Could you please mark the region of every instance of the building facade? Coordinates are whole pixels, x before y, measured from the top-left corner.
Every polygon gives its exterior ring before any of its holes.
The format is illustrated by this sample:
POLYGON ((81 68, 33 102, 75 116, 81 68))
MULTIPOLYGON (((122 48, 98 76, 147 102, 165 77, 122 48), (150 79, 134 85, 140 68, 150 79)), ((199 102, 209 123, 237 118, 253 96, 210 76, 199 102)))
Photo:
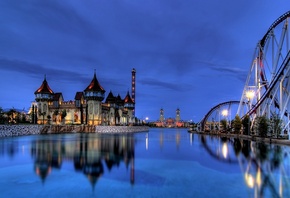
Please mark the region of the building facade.
POLYGON ((156 127, 166 127, 170 128, 175 127, 188 127, 188 123, 181 120, 180 113, 180 109, 178 108, 177 107, 176 114, 175 118, 171 118, 171 117, 165 119, 164 115, 164 111, 165 110, 161 109, 160 110, 159 120, 154 123, 156 127))
POLYGON ((30 110, 33 123, 44 124, 76 124, 99 125, 133 125, 137 123, 134 115, 135 103, 132 99, 128 91, 126 96, 122 99, 120 95, 114 96, 111 90, 104 103, 105 95, 105 89, 102 87, 97 79, 95 72, 92 80, 84 91, 76 92, 74 100, 65 101, 61 92, 55 93, 53 91, 50 87, 45 77, 40 87, 34 92, 35 96, 35 102, 33 102, 30 110))

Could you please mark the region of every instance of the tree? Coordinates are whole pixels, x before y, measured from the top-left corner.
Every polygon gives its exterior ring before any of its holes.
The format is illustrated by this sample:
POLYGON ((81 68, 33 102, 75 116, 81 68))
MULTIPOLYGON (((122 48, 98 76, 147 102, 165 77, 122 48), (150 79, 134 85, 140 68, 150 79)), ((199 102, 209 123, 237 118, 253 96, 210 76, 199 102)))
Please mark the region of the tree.
POLYGON ((42 124, 44 124, 44 117, 46 114, 46 112, 42 112, 40 111, 38 112, 39 116, 42 116, 42 124))
POLYGON ((53 122, 57 122, 57 116, 59 113, 60 112, 56 109, 53 113, 53 122))
POLYGON ((14 108, 14 107, 7 112, 8 120, 9 122, 13 124, 14 123, 16 123, 16 120, 15 120, 17 112, 14 108))
POLYGON ((272 134, 276 137, 278 137, 282 130, 282 126, 283 122, 282 121, 279 117, 278 114, 275 114, 273 112, 270 120, 270 126, 272 134))
POLYGON ((50 124, 51 118, 51 117, 52 116, 48 115, 47 114, 48 124, 50 124))
POLYGON ((222 127, 224 132, 228 131, 227 130, 227 120, 226 119, 222 119, 220 122, 220 123, 222 127))
POLYGON ((67 115, 67 113, 65 109, 61 112, 61 118, 63 123, 65 123, 65 118, 67 115))
POLYGON ((266 137, 268 132, 269 127, 269 123, 267 118, 265 117, 267 116, 260 116, 256 118, 255 125, 255 130, 258 134, 258 135, 262 137, 266 137))
POLYGON ((236 115, 234 120, 233 123, 234 132, 236 133, 240 133, 242 126, 242 122, 239 116, 240 115, 236 115))
POLYGON ((245 135, 249 135, 250 133, 250 127, 251 121, 250 123, 250 118, 247 114, 242 121, 243 128, 243 132, 245 135))
POLYGON ((1 106, 0 109, 0 124, 6 123, 5 122, 4 112, 1 106))

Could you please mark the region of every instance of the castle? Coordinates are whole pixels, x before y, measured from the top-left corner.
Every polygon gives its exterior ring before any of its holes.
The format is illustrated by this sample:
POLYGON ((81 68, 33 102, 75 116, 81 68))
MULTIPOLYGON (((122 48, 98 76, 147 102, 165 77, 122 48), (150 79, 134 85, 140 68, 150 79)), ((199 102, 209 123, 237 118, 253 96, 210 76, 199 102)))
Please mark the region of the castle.
POLYGON ((168 128, 175 127, 187 127, 188 123, 181 120, 180 115, 180 109, 178 108, 177 107, 175 119, 174 118, 170 118, 170 117, 166 119, 165 119, 164 115, 164 111, 161 107, 160 111, 159 120, 154 123, 156 126, 157 127, 170 127, 168 128))
POLYGON ((62 92, 54 93, 50 87, 45 76, 41 85, 34 93, 36 102, 33 102, 30 111, 32 115, 32 123, 43 124, 76 124, 99 125, 132 125, 136 124, 137 120, 135 117, 135 79, 136 71, 133 67, 132 74, 132 98, 128 92, 123 100, 120 95, 114 96, 111 90, 106 99, 105 98, 105 89, 102 87, 97 79, 95 71, 92 81, 82 92, 76 92, 74 100, 64 101, 62 92), (105 99, 105 103, 101 101, 105 99))

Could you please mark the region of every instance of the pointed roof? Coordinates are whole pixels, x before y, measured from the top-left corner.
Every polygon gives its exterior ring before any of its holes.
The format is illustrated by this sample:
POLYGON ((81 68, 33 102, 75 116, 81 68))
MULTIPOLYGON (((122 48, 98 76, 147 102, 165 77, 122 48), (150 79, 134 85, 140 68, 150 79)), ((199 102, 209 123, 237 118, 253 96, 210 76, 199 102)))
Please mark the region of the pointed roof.
POLYGON ((48 94, 52 94, 54 93, 50 87, 49 86, 46 80, 46 76, 45 76, 41 86, 33 93, 35 94, 39 94, 39 93, 43 94, 47 93, 48 94))
POLYGON ((130 96, 129 92, 128 90, 126 97, 124 99, 125 104, 126 103, 130 103, 134 104, 134 103, 131 97, 130 96))
POLYGON ((119 93, 117 97, 116 96, 116 101, 118 105, 123 105, 124 102, 121 98, 121 97, 119 93))
POLYGON ((107 97, 105 103, 116 103, 116 96, 115 98, 113 94, 111 90, 107 97))
POLYGON ((105 92, 104 88, 100 85, 96 77, 96 72, 94 72, 94 76, 91 82, 88 87, 84 90, 85 92, 90 91, 95 91, 99 92, 99 91, 104 93, 105 92))
POLYGON ((76 92, 75 99, 76 100, 81 100, 83 96, 83 92, 76 92))
POLYGON ((53 101, 59 101, 60 97, 64 98, 63 97, 61 92, 57 93, 56 92, 53 96, 53 101))

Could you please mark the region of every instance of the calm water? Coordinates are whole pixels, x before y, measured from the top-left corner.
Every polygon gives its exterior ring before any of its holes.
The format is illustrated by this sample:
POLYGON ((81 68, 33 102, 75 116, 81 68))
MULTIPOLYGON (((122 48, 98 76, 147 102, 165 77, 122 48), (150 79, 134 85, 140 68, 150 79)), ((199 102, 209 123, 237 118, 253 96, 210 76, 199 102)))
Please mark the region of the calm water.
POLYGON ((272 145, 258 144, 251 142, 234 139, 224 139, 188 133, 186 129, 151 129, 149 133, 138 133, 130 135, 71 134, 57 135, 30 136, 0 139, 0 197, 159 197, 270 197, 290 197, 290 179, 289 148, 272 145))

